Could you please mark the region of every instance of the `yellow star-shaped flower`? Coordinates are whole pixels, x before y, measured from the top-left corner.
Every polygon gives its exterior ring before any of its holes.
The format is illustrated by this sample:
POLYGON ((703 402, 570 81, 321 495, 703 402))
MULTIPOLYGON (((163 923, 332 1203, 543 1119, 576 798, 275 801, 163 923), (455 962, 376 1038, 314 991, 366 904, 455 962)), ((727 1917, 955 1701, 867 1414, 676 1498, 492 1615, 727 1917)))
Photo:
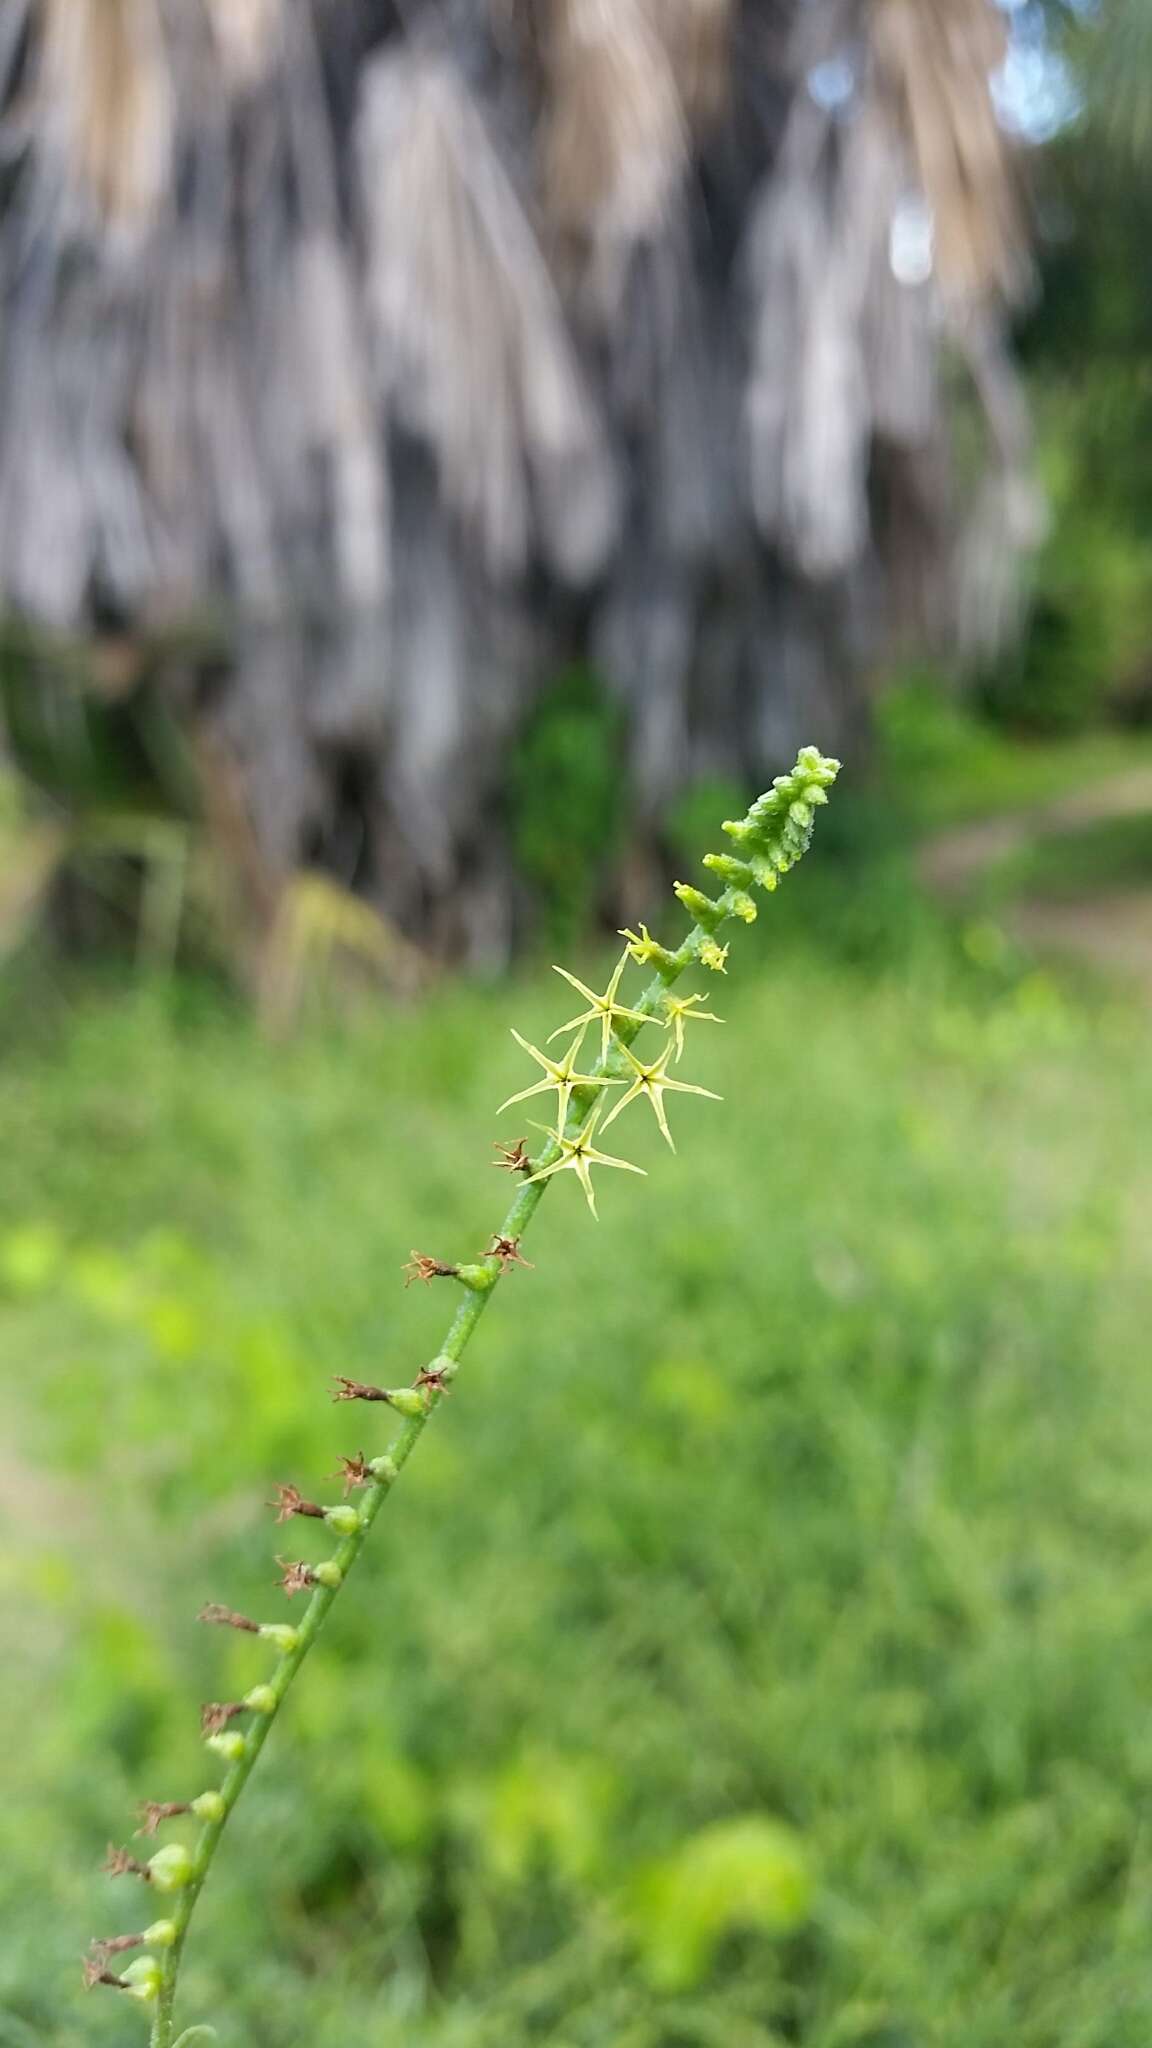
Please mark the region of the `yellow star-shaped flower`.
POLYGON ((566 1137, 561 1128, 546 1134, 561 1147, 561 1157, 531 1176, 528 1183, 543 1181, 564 1170, 573 1170, 579 1179, 592 1214, 599 1220, 591 1177, 591 1167, 598 1164, 644 1175, 646 1170, 631 1163, 600 1152, 592 1143, 597 1119, 595 1111, 584 1128, 573 1138, 566 1137))
POLYGON ((694 1008, 705 999, 702 994, 697 993, 679 999, 668 994, 664 999, 664 1019, 668 1029, 672 1032, 675 1049, 675 1061, 679 1063, 684 1047, 684 1029, 686 1021, 710 1021, 721 1023, 725 1021, 712 1014, 694 1008))
POLYGON ((511 1034, 519 1045, 531 1056, 544 1071, 544 1078, 509 1098, 500 1106, 499 1115, 511 1106, 555 1087, 559 1097, 557 1116, 558 1128, 562 1130, 567 1117, 572 1094, 576 1088, 584 1086, 598 1088, 623 1085, 606 1077, 578 1073, 575 1065, 585 1034, 585 1026, 559 1062, 555 1062, 528 1042, 513 1028, 511 1034))
POLYGON ((580 980, 562 967, 554 966, 553 971, 557 972, 587 1000, 591 1007, 550 1033, 548 1043, 564 1033, 599 1021, 602 1035, 601 1058, 607 1058, 613 1032, 613 1022, 616 1017, 641 1023, 649 1021, 644 1014, 617 1003, 616 998, 622 976, 630 956, 627 951, 621 958, 603 995, 597 995, 580 980))
POLYGON ((668 1077, 666 1070, 673 1048, 670 1042, 665 1046, 656 1060, 645 1065, 626 1047, 625 1054, 636 1075, 624 1094, 616 1103, 604 1122, 605 1130, 624 1108, 637 1097, 644 1096, 650 1101, 660 1130, 671 1149, 676 1149, 668 1127, 662 1096, 666 1091, 692 1093, 715 1100, 722 1100, 712 1091, 668 1077))

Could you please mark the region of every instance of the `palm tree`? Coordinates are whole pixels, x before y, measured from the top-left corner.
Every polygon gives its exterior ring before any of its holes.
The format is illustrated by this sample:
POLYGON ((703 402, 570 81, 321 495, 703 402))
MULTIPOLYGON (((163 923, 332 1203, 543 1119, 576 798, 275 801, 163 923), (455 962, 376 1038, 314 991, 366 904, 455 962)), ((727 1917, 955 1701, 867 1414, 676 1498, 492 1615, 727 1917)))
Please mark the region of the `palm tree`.
POLYGON ((1017 554, 1035 534, 1026 420, 1004 338, 1005 314, 1028 285, 1025 237, 1012 168, 988 94, 1002 19, 991 0, 7 0, 0 22, 0 593, 10 613, 53 632, 146 644, 211 776, 237 796, 271 894, 306 861, 324 863, 443 949, 498 954, 509 944, 512 893, 498 810, 509 748, 527 707, 566 660, 591 660, 626 706, 631 786, 641 828, 699 774, 758 778, 811 732, 832 747, 857 723, 876 664, 899 646, 973 644, 1006 630, 1017 554), (952 459, 956 418, 979 459, 952 459))

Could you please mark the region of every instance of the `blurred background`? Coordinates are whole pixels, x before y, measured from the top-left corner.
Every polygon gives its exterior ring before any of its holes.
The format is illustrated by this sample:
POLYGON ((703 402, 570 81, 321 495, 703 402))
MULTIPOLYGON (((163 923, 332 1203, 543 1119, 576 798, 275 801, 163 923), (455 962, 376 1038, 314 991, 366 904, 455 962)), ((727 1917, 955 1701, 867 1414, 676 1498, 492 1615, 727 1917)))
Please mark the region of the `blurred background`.
POLYGON ((494 1105, 524 1081, 507 1025, 539 1041, 565 1014, 548 962, 603 972, 617 925, 649 919, 730 816, 810 741, 847 764, 812 855, 740 943, 688 1072, 725 1102, 686 1105, 677 1159, 637 1137, 649 1181, 604 1188, 600 1228, 559 1188, 347 1595, 237 1818, 191 1944, 185 2013, 259 2048, 1145 2048, 1152 2037, 1152 1385, 1147 1372, 1152 1204, 1152 5, 1132 0, 1 0, 0 37, 0 1564, 10 1775, 0 1810, 0 2048, 130 2042, 134 2013, 78 1986, 87 1939, 134 1925, 140 1901, 97 1873, 139 1799, 187 1796, 204 1775, 196 1707, 254 1682, 251 1642, 195 1626, 205 1599, 279 1617, 264 1499, 377 1440, 326 1397, 331 1374, 403 1381, 438 1345, 444 1299, 400 1284, 408 1248, 471 1256, 500 1212, 494 1105))

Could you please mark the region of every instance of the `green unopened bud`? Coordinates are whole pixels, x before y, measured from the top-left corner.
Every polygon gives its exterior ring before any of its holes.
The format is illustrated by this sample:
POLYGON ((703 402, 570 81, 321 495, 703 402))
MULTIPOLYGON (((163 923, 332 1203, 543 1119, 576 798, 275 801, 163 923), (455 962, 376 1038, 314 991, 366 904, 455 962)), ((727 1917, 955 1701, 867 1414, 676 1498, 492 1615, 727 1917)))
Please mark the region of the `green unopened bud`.
POLYGON ((278 1697, 272 1687, 265 1684, 254 1686, 245 1696, 243 1704, 251 1711, 265 1715, 274 1713, 278 1704, 278 1697))
POLYGON ((754 879, 752 870, 748 863, 723 853, 709 853, 704 856, 702 864, 727 882, 745 887, 754 879))
POLYGON ((235 1730, 224 1730, 206 1737, 207 1746, 229 1762, 236 1762, 245 1754, 246 1740, 243 1734, 235 1730))
POLYGON ((346 1504, 339 1504, 325 1509, 325 1519, 330 1527, 340 1534, 348 1535, 356 1533, 361 1525, 359 1513, 353 1506, 346 1504))
POLYGON ((161 1967, 155 1957, 141 1956, 133 1960, 122 1973, 121 1984, 131 1995, 144 2002, 152 2002, 158 1997, 161 1980, 161 1967))
POLYGON ((728 908, 731 915, 749 924, 755 921, 757 916, 757 907, 752 897, 743 890, 731 890, 728 897, 728 908))
POLYGON ((725 913, 715 901, 693 886, 676 881, 674 885, 674 892, 684 907, 700 926, 709 932, 715 931, 723 921, 725 913))
POLYGON ((164 1846, 150 1859, 147 1867, 150 1880, 156 1889, 162 1892, 174 1892, 184 1888, 192 1876, 193 1862, 189 1851, 182 1845, 173 1843, 164 1846))
POLYGON ((227 1811, 226 1802, 217 1790, 209 1790, 196 1797, 191 1803, 191 1811, 199 1818, 207 1822, 217 1822, 223 1819, 227 1811))
POLYGON ((316 1583, 332 1590, 338 1589, 343 1582, 343 1571, 333 1560, 325 1560, 313 1568, 313 1577, 316 1583))
POLYGON ((168 1948, 175 1942, 177 1930, 175 1922, 169 1919, 160 1919, 144 1930, 143 1940, 149 1947, 168 1948))
POLYGON ((773 892, 777 887, 779 878, 775 866, 766 858, 757 854, 751 863, 757 883, 769 893, 773 892))
POLYGON ((422 1395, 414 1389, 402 1388, 387 1391, 386 1400, 397 1412, 406 1417, 413 1418, 421 1417, 426 1413, 427 1405, 422 1395))

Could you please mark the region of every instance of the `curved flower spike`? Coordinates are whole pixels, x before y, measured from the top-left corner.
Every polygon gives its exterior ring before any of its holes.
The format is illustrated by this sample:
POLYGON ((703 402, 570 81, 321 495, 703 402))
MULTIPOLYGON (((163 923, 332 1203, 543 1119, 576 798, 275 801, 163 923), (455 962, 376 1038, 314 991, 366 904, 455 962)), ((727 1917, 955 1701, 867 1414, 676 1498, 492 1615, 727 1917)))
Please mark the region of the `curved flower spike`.
POLYGON ((544 1069, 545 1078, 507 1099, 500 1107, 499 1115, 512 1105, 555 1087, 558 1092, 557 1128, 562 1130, 567 1117, 572 1094, 577 1087, 601 1088, 622 1085, 604 1076, 578 1073, 575 1065, 585 1034, 584 1026, 560 1062, 554 1062, 527 1041, 513 1028, 511 1034, 519 1045, 544 1069))
POLYGON ((546 1134, 561 1147, 561 1157, 531 1176, 531 1181, 543 1181, 563 1170, 574 1170, 580 1181, 593 1217, 598 1217, 590 1169, 593 1164, 617 1168, 645 1176, 646 1170, 629 1162, 604 1154, 595 1148, 592 1142, 596 1126, 596 1114, 577 1135, 569 1140, 560 1130, 546 1134))
POLYGON ((580 980, 562 967, 554 965, 553 970, 577 990, 592 1005, 589 1009, 565 1023, 549 1034, 549 1042, 569 1031, 576 1030, 599 1021, 601 1029, 601 1057, 607 1059, 613 1033, 613 1020, 617 1018, 643 1023, 651 1020, 642 1013, 617 1003, 616 998, 622 976, 630 958, 629 952, 625 952, 618 963, 603 995, 597 995, 580 980))
POLYGON ((661 1132, 671 1149, 676 1149, 668 1127, 663 1101, 664 1091, 691 1093, 715 1100, 722 1100, 714 1092, 698 1086, 669 1078, 665 1070, 673 1047, 668 1043, 655 1061, 647 1064, 640 1062, 628 1048, 624 1053, 635 1071, 635 1078, 605 1120, 604 1129, 633 1100, 642 1095, 650 1101, 661 1132))
POLYGON ((682 998, 668 996, 664 998, 664 1017, 668 1029, 672 1032, 675 1049, 675 1061, 679 1063, 684 1047, 684 1029, 686 1021, 710 1021, 720 1023, 726 1021, 710 1013, 694 1008, 705 999, 702 994, 696 993, 682 998))

